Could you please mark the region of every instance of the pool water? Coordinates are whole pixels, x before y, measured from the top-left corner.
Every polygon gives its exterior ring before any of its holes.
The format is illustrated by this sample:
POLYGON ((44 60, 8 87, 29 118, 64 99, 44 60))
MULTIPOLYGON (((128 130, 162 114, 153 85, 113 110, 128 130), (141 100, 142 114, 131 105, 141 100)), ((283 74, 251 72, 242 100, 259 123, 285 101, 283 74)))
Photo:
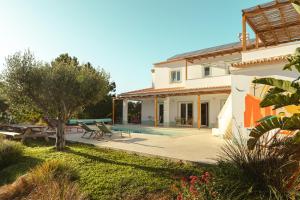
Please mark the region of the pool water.
POLYGON ((144 134, 160 135, 173 136, 187 135, 195 133, 195 131, 199 131, 197 129, 191 128, 167 128, 157 127, 159 128, 153 127, 149 127, 134 125, 130 126, 130 125, 115 125, 111 127, 112 130, 117 131, 121 131, 133 133, 144 134))

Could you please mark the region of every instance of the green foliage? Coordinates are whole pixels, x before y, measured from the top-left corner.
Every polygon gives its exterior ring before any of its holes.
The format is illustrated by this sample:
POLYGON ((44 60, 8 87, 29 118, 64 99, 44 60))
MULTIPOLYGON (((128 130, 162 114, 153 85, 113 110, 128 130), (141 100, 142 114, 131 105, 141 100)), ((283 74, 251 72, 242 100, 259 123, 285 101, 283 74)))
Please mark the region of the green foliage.
POLYGON ((264 134, 277 129, 278 131, 274 133, 274 138, 279 132, 279 130, 282 130, 295 131, 300 129, 300 114, 294 114, 293 116, 289 117, 277 117, 275 116, 267 118, 261 121, 262 122, 258 125, 251 131, 249 136, 251 137, 248 141, 248 148, 253 149, 258 141, 264 134))
POLYGON ((57 142, 56 146, 58 150, 64 149, 64 123, 73 115, 85 106, 99 102, 109 91, 109 75, 103 69, 97 70, 89 63, 83 64, 79 64, 77 57, 71 57, 67 54, 63 54, 58 57, 49 64, 37 61, 30 51, 27 51, 22 54, 18 52, 6 59, 6 70, 4 74, 4 82, 9 99, 14 102, 16 106, 21 105, 19 110, 23 112, 24 105, 31 105, 30 108, 36 109, 45 116, 58 120, 57 142))
POLYGON ((109 88, 107 92, 103 98, 98 102, 97 103, 86 106, 76 115, 79 119, 88 119, 107 118, 111 118, 112 116, 112 100, 115 95, 116 86, 114 82, 112 82, 109 84, 109 88))
POLYGON ((20 52, 8 57, 6 60, 6 65, 7 69, 4 75, 4 79, 7 89, 8 96, 15 101, 20 99, 16 97, 24 96, 25 100, 21 99, 23 101, 27 100, 35 105, 45 114, 54 118, 58 117, 63 118, 68 118, 76 111, 84 106, 97 102, 107 93, 109 76, 102 70, 96 70, 89 64, 80 65, 76 57, 71 57, 67 54, 62 54, 49 65, 36 61, 34 57, 30 51, 27 51, 22 54, 20 52))
POLYGON ((141 107, 142 105, 140 101, 129 101, 128 104, 128 122, 131 123, 139 123, 141 120, 141 107))
POLYGON ((290 2, 291 2, 293 6, 300 15, 300 0, 290 0, 290 2))
POLYGON ((297 199, 299 194, 297 183, 291 181, 299 167, 299 163, 294 156, 299 156, 300 147, 296 145, 288 138, 284 138, 280 139, 276 138, 272 138, 265 136, 258 141, 253 149, 248 149, 246 140, 239 138, 228 142, 222 149, 222 156, 217 168, 215 181, 216 183, 216 188, 224 199, 262 199, 297 199), (266 148, 265 143, 270 146, 266 148))
POLYGON ((17 142, 11 141, 6 140, 2 138, 0 138, 0 170, 8 166, 17 162, 21 157, 23 153, 23 148, 21 144, 17 142))
MULTIPOLYGON (((267 85, 271 87, 263 98, 262 102, 260 104, 261 107, 267 107, 271 106, 275 109, 281 108, 287 106, 293 105, 298 106, 300 105, 300 89, 299 78, 293 81, 283 80, 272 78, 261 78, 253 81, 253 83, 267 85)), ((271 131, 276 132, 275 137, 279 132, 275 130, 282 130, 293 131, 295 134, 300 128, 300 114, 296 113, 289 117, 279 117, 275 116, 269 117, 262 119, 256 127, 251 131, 250 136, 248 143, 249 148, 253 149, 256 144, 261 137, 265 134, 271 131)), ((300 48, 297 48, 295 54, 288 59, 289 63, 285 65, 284 70, 290 70, 290 71, 294 69, 300 73, 300 48)))

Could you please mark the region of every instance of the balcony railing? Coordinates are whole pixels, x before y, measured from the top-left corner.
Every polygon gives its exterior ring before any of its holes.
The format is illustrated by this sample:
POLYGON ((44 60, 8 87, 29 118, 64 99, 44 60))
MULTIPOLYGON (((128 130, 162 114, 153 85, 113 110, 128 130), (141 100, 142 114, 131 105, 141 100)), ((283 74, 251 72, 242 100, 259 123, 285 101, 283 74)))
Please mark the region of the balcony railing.
POLYGON ((223 75, 221 76, 215 76, 203 78, 195 79, 190 79, 185 82, 185 87, 188 88, 197 88, 213 87, 230 86, 231 84, 231 75, 223 75))

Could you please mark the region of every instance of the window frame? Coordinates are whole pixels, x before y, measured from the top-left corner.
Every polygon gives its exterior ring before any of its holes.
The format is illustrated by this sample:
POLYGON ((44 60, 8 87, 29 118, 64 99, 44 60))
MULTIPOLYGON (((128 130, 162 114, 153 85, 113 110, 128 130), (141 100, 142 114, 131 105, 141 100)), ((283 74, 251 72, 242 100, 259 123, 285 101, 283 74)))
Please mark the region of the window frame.
POLYGON ((211 71, 212 73, 212 71, 210 66, 204 66, 203 69, 203 77, 211 77, 212 75, 211 71), (209 75, 207 75, 205 74, 207 67, 209 70, 209 75))
POLYGON ((170 82, 171 83, 178 83, 182 82, 182 74, 180 69, 175 69, 177 70, 171 70, 170 73, 170 80, 169 78, 170 82), (172 79, 172 73, 175 73, 175 80, 172 79), (179 81, 178 78, 178 72, 179 74, 179 81))

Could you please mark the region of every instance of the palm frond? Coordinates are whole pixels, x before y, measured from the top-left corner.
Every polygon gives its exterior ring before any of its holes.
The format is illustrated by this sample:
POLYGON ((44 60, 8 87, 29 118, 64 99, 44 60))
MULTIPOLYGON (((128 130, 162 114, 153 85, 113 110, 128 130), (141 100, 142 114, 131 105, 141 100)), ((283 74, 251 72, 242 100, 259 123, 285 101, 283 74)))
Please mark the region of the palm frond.
POLYGON ((260 122, 260 124, 255 127, 250 133, 250 138, 247 143, 249 149, 253 149, 257 143, 258 141, 264 134, 276 129, 286 130, 291 131, 299 130, 300 128, 300 114, 298 113, 290 117, 283 117, 271 116, 260 122))
POLYGON ((300 96, 298 93, 288 94, 284 94, 276 93, 274 94, 268 93, 263 99, 260 104, 261 107, 265 107, 274 106, 274 109, 276 109, 287 106, 292 105, 296 105, 297 107, 300 103, 300 96))
POLYGON ((295 88, 293 82, 291 81, 279 79, 273 78, 259 78, 261 79, 257 79, 253 80, 253 83, 260 84, 262 84, 272 86, 277 88, 276 90, 278 91, 280 89, 286 91, 286 92, 295 93, 297 92, 297 88, 295 88))

